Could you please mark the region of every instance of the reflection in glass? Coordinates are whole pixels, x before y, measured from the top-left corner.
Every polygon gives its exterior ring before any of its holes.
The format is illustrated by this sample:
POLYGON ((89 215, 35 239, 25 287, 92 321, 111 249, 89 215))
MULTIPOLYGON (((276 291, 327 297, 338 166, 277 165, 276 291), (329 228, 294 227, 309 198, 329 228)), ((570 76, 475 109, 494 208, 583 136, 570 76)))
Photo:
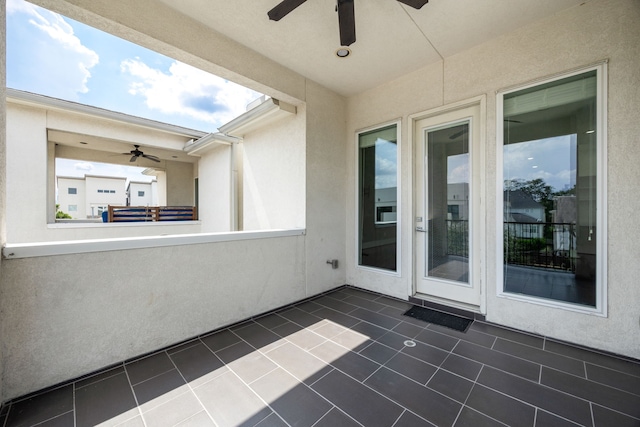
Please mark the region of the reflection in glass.
POLYGON ((504 205, 504 291, 512 292, 595 307, 596 284, 596 71, 593 71, 505 95, 504 100, 503 197, 504 205))
POLYGON ((359 149, 359 265, 375 267, 395 271, 397 267, 397 159, 397 126, 394 125, 360 134, 358 143, 359 149))
POLYGON ((465 283, 469 283, 469 168, 469 123, 463 123, 427 131, 427 207, 428 219, 427 248, 427 270, 424 276, 465 283))

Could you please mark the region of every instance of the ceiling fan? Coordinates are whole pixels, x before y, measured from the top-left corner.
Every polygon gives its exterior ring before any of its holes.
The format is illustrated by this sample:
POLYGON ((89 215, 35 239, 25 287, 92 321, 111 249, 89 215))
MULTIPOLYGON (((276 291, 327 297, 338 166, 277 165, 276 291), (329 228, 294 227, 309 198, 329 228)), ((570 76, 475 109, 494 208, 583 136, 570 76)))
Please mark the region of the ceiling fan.
POLYGON ((146 158, 152 161, 156 162, 160 162, 159 158, 155 156, 146 154, 140 150, 139 149, 140 145, 134 145, 135 148, 128 153, 121 153, 124 155, 130 155, 132 156, 130 160, 130 162, 134 162, 140 157, 146 158))
MULTIPOLYGON (((340 42, 342 46, 348 46, 356 41, 355 26, 354 0, 337 0, 336 10, 338 13, 340 37, 340 42)), ((270 20, 278 21, 291 12, 307 0, 283 0, 267 13, 270 20)), ((418 9, 428 3, 428 0, 396 0, 399 2, 412 7, 418 9)))

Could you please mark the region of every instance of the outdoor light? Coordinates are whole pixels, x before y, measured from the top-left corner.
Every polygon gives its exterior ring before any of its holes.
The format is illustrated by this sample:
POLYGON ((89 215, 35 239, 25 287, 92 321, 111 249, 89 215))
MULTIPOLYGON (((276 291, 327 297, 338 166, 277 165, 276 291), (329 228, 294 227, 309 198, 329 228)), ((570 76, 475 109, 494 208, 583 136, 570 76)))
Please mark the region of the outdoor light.
POLYGON ((341 58, 343 58, 349 56, 351 52, 351 50, 345 47, 342 47, 336 51, 336 55, 341 58))

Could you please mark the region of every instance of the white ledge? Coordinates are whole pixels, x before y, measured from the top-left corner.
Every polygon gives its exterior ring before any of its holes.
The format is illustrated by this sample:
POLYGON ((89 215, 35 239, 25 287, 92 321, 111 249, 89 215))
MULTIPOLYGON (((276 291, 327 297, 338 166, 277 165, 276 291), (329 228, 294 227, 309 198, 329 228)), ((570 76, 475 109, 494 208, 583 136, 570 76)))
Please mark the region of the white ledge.
POLYGON ((144 237, 103 239, 48 242, 8 244, 2 249, 3 257, 9 260, 14 259, 85 253, 151 248, 173 246, 222 242, 284 237, 306 235, 306 229, 281 229, 283 230, 246 231, 219 233, 207 233, 172 235, 144 237))

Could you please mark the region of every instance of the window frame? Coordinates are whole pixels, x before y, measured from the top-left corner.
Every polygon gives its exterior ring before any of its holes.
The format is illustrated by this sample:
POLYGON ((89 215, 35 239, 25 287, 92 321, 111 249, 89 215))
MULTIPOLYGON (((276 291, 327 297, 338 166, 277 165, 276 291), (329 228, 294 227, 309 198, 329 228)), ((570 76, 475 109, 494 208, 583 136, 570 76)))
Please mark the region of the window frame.
POLYGON ((355 161, 355 211, 354 215, 355 225, 354 241, 355 245, 354 258, 354 265, 360 270, 373 272, 401 278, 402 258, 402 207, 401 190, 402 186, 401 179, 401 141, 402 119, 397 119, 391 121, 385 122, 365 128, 357 130, 354 137, 355 161), (390 127, 396 126, 396 221, 390 222, 375 222, 375 227, 388 227, 394 225, 396 226, 396 269, 394 270, 360 264, 360 222, 359 218, 360 210, 360 135, 390 127))
POLYGON ((594 64, 496 91, 496 210, 495 214, 496 222, 496 291, 497 297, 587 314, 607 317, 607 184, 607 83, 608 79, 607 68, 608 61, 602 61, 594 64), (504 235, 503 219, 504 201, 502 195, 504 190, 503 186, 504 160, 503 152, 504 144, 504 97, 511 93, 557 81, 566 78, 586 73, 596 70, 596 130, 596 192, 597 196, 596 213, 596 303, 594 307, 504 291, 504 256, 502 243, 504 235))

